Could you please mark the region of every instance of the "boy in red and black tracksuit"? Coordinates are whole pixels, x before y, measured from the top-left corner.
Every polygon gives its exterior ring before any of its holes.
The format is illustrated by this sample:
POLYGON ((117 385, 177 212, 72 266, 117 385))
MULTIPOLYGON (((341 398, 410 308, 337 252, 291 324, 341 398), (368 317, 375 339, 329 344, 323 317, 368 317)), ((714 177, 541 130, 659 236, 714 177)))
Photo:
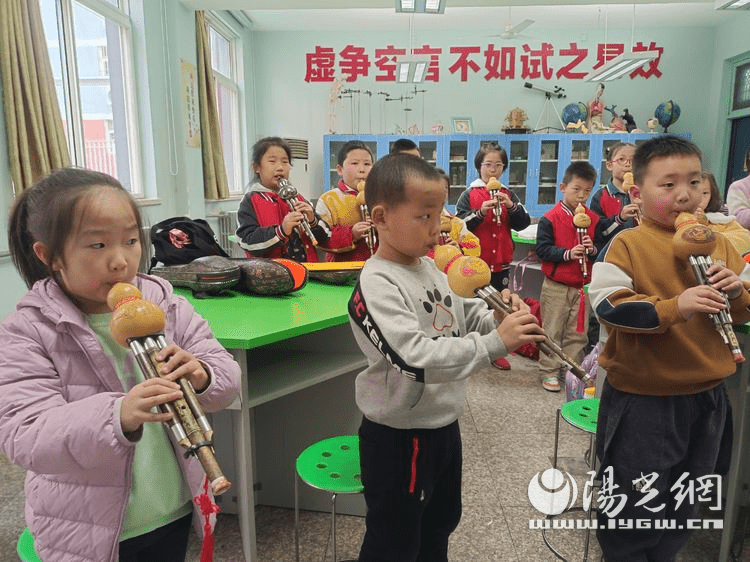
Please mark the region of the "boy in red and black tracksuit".
MULTIPOLYGON (((545 274, 540 297, 541 311, 544 328, 550 339, 559 343, 565 353, 576 361, 586 347, 588 316, 586 297, 582 287, 589 281, 594 257, 597 252, 593 239, 599 219, 598 215, 584 206, 596 180, 596 171, 588 162, 580 161, 569 164, 560 188, 564 198, 540 219, 537 229, 536 253, 542 263, 542 270, 545 274), (591 221, 581 239, 573 220, 576 209, 579 205, 591 221)), ((557 358, 540 355, 540 375, 543 388, 554 393, 560 390, 559 376, 563 373, 563 363, 557 358)))

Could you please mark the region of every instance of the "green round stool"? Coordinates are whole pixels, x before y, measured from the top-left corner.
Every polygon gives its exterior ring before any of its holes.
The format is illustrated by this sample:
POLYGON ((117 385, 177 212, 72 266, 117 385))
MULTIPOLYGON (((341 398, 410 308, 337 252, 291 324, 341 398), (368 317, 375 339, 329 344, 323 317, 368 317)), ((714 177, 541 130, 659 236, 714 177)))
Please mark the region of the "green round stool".
POLYGON ((355 435, 346 435, 327 438, 310 445, 297 457, 295 465, 296 470, 295 485, 295 546, 296 560, 299 561, 299 494, 298 483, 300 479, 308 485, 331 494, 331 521, 333 552, 333 562, 336 562, 336 498, 338 494, 362 493, 363 489, 360 472, 359 445, 359 438, 355 435))
POLYGON ((34 539, 28 528, 25 528, 18 540, 17 547, 17 552, 19 557, 22 562, 41 562, 40 558, 37 555, 34 548, 34 539))
POLYGON ((596 398, 589 398, 570 401, 563 405, 559 410, 563 418, 570 424, 577 428, 590 433, 596 433, 600 399, 596 398))
MULTIPOLYGON (((585 398, 568 402, 557 409, 553 464, 553 468, 557 470, 560 417, 574 427, 590 434, 590 441, 589 448, 585 456, 586 463, 592 470, 596 472, 596 440, 597 422, 600 402, 600 398, 585 398)), ((583 562, 588 562, 588 556, 590 536, 590 525, 587 524, 583 557, 583 562)), ((551 545, 546 536, 546 529, 542 528, 542 534, 543 540, 549 549, 560 559, 565 560, 563 556, 551 545)), ((590 520, 593 509, 594 503, 592 500, 587 515, 590 520)), ((568 511, 583 510, 583 507, 573 507, 568 511)), ((550 515, 547 519, 554 517, 550 515)))

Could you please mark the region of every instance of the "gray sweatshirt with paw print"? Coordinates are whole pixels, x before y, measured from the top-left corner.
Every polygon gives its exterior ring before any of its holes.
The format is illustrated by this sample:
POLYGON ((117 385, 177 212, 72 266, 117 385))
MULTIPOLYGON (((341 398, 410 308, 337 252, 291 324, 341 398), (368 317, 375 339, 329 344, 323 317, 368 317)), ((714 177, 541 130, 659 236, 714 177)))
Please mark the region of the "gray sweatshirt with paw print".
POLYGON ((366 262, 349 303, 349 317, 356 341, 368 360, 368 367, 356 378, 356 402, 365 416, 374 422, 400 429, 445 427, 457 419, 463 411, 466 393, 466 380, 474 371, 507 353, 504 343, 495 329, 497 325, 491 310, 478 298, 464 299, 454 294, 449 287, 446 275, 439 271, 431 259, 424 257, 415 266, 406 266, 374 256, 366 262))

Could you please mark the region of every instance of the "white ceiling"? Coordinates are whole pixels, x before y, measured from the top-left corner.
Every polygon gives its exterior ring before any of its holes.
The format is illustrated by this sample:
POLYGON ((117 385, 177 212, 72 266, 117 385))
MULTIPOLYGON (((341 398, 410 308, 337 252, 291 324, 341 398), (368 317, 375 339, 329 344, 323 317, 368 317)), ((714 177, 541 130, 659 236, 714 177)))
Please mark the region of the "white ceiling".
MULTIPOLYGON (((533 37, 533 29, 567 27, 579 31, 605 29, 605 25, 612 28, 630 28, 635 23, 636 28, 684 26, 700 25, 714 27, 737 17, 746 17, 750 24, 750 11, 716 11, 711 2, 598 5, 587 4, 557 5, 473 7, 452 7, 450 0, 444 14, 418 14, 414 16, 414 28, 421 30, 448 30, 497 29, 500 33, 508 23, 516 24, 527 18, 535 20, 534 24, 523 33, 533 37)), ((354 33, 358 30, 379 30, 408 29, 410 15, 395 12, 394 8, 348 8, 289 10, 247 9, 243 10, 253 23, 253 29, 261 31, 325 30, 344 30, 354 33)), ((345 3, 340 0, 332 3, 340 5, 345 3)))
MULTIPOLYGON (((508 23, 517 23, 529 17, 536 21, 526 34, 531 35, 532 29, 569 27, 573 30, 581 32, 605 29, 605 25, 612 28, 651 27, 693 26, 697 25, 715 27, 737 17, 747 18, 750 26, 750 10, 714 11, 714 0, 664 0, 658 3, 651 0, 632 0, 629 4, 618 0, 512 0, 446 0, 447 4, 444 14, 419 14, 414 16, 414 28, 421 30, 448 30, 497 29, 501 32, 508 23)), ((379 30, 408 29, 410 15, 395 12, 393 0, 181 0, 186 6, 199 9, 223 9, 242 10, 252 21, 253 29, 260 31, 330 30, 379 30)))

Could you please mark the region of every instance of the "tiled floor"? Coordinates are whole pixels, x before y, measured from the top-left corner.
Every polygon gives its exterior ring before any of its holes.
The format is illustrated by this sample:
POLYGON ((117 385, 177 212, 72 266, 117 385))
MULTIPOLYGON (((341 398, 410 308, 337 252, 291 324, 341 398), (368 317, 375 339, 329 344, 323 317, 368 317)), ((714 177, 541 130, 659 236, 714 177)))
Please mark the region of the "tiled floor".
MULTIPOLYGON (((527 487, 533 475, 550 467, 554 441, 555 412, 565 395, 546 392, 541 387, 534 372, 535 363, 523 358, 511 357, 512 371, 503 372, 487 367, 470 379, 466 411, 460 422, 464 441, 463 518, 451 540, 450 559, 455 562, 493 561, 502 562, 544 562, 557 560, 544 544, 540 530, 529 530, 529 520, 539 517, 527 497, 527 487)), ((23 526, 23 472, 0 455, 0 561, 14 560, 15 542, 23 526)), ((264 562, 294 561, 293 514, 291 510, 259 506, 256 512, 259 561, 264 562)), ((328 537, 330 515, 323 513, 302 512, 301 559, 305 561, 331 561, 331 552, 328 537)), ((215 558, 217 562, 242 561, 237 516, 220 515, 217 529, 215 558)), ((364 530, 364 520, 358 517, 342 516, 338 520, 338 556, 340 560, 356 558, 364 530)), ((714 562, 718 559, 719 531, 708 531, 694 536, 678 557, 678 562, 714 562)), ((568 560, 582 561, 583 545, 583 530, 552 530, 549 535, 550 541, 568 560)), ((560 455, 581 459, 589 444, 588 436, 564 423, 560 441, 560 455)), ((199 560, 199 546, 192 536, 188 558, 191 562, 199 560)), ((598 562, 600 555, 594 538, 589 559, 598 562)), ((750 561, 750 548, 744 548, 740 560, 750 561)), ((585 477, 578 480, 580 498, 585 477)))

